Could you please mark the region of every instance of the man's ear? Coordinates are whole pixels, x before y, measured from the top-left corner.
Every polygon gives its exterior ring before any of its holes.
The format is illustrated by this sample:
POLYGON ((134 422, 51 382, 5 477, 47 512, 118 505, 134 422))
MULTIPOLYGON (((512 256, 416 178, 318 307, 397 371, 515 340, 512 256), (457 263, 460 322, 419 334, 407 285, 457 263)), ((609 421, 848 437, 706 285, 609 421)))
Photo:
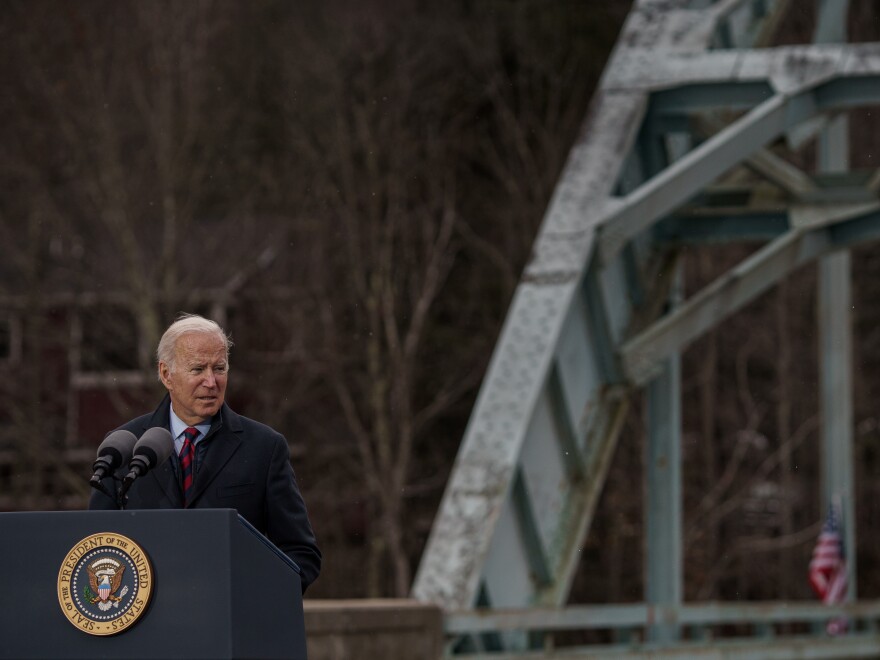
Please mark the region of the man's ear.
POLYGON ((169 391, 173 388, 171 386, 170 373, 170 369, 168 365, 164 362, 160 361, 158 365, 158 369, 160 378, 163 384, 169 391))

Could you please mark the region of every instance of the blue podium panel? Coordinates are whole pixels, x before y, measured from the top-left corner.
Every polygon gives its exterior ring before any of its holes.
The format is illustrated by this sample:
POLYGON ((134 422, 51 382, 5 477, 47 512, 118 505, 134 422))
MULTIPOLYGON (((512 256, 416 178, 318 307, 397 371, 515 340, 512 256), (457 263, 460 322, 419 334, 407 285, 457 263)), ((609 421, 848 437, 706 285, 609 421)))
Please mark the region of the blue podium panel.
POLYGON ((232 510, 95 511, 0 514, 0 601, 3 605, 0 620, 0 658, 211 658, 306 658, 300 579, 294 564, 232 510), (135 550, 131 555, 121 552, 110 556, 106 572, 98 565, 75 564, 82 558, 102 555, 94 547, 111 537, 120 550, 135 550), (92 609, 99 621, 78 614, 74 607, 91 602, 89 597, 107 610, 92 609), (123 563, 125 583, 110 581, 123 563), (143 552, 153 569, 148 573, 138 553, 143 552), (149 602, 134 597, 149 592, 149 602), (91 547, 78 544, 91 537, 91 547), (94 631, 107 629, 108 634, 96 635, 94 631), (129 602, 116 597, 129 594, 129 602))

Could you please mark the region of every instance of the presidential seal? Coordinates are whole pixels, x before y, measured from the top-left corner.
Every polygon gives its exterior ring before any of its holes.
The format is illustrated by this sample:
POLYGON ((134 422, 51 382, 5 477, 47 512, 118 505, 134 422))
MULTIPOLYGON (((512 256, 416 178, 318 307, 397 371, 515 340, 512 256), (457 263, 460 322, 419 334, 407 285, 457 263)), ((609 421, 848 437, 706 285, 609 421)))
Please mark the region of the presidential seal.
POLYGON ((78 542, 69 552, 62 563, 57 580, 58 597, 63 613, 70 623, 86 633, 94 635, 112 635, 124 631, 136 622, 146 611, 153 587, 153 571, 145 552, 132 539, 111 532, 91 535, 78 542))

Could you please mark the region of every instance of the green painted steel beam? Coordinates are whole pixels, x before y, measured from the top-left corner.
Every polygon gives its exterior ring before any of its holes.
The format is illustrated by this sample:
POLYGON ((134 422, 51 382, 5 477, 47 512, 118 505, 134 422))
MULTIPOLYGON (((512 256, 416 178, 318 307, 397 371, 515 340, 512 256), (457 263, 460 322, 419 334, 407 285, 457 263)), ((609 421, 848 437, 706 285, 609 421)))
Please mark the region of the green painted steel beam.
POLYGON ((545 630, 549 631, 586 630, 648 626, 657 621, 676 623, 684 626, 727 625, 742 625, 760 621, 775 624, 805 623, 813 621, 824 622, 836 617, 846 617, 857 622, 880 621, 880 600, 875 599, 837 605, 827 606, 815 601, 716 602, 690 603, 673 606, 656 606, 645 603, 577 605, 563 607, 534 607, 521 609, 452 610, 444 613, 444 630, 449 634, 520 630, 545 630))
MULTIPOLYGON (((844 250, 820 259, 818 270, 818 305, 820 393, 822 464, 822 510, 827 512, 829 505, 835 505, 841 518, 843 545, 848 555, 848 600, 857 598, 857 576, 855 514, 855 476, 853 434, 853 415, 851 283, 851 259, 848 251, 844 250)), ((849 124, 847 116, 839 116, 829 123, 820 135, 818 143, 818 169, 822 172, 840 173, 849 170, 849 124)), ((820 19, 815 40, 844 40, 846 35, 845 22, 847 2, 823 0, 818 4, 820 19)))
POLYGON ((587 315, 586 320, 593 338, 591 349, 601 377, 602 381, 609 384, 619 384, 623 382, 622 370, 618 359, 607 313, 607 309, 599 281, 599 273, 594 259, 584 278, 582 289, 587 315))
POLYGON ((853 437, 852 330, 851 258, 847 250, 820 259, 818 271, 818 309, 820 386, 819 399, 821 426, 821 509, 824 513, 833 502, 836 506, 841 517, 843 544, 848 557, 847 565, 849 598, 856 598, 857 575, 855 513, 855 475, 853 437))
MULTIPOLYGON (((826 223, 831 209, 844 207, 861 211, 872 209, 880 197, 871 187, 871 172, 863 171, 836 175, 822 174, 806 178, 807 183, 798 186, 801 192, 791 206, 784 206, 784 200, 754 204, 750 197, 753 187, 711 187, 696 197, 693 203, 656 223, 651 232, 651 240, 659 248, 701 244, 772 240, 796 226, 808 226, 826 223)), ((860 224, 844 223, 834 233, 833 242, 838 245, 874 239, 873 224, 869 222, 860 224)))
MULTIPOLYGON (((681 392, 681 365, 678 353, 671 353, 666 357, 657 375, 646 386, 647 412, 647 440, 645 466, 647 486, 644 500, 645 522, 645 601, 650 605, 678 605, 682 602, 684 581, 683 558, 681 437, 682 429, 681 392)), ((659 621, 648 627, 648 640, 668 642, 677 639, 680 633, 679 625, 671 622, 659 621)), ((667 295, 670 305, 674 308, 681 301, 681 264, 676 264, 667 295)))
POLYGON ((597 403, 598 413, 587 438, 587 453, 583 477, 574 482, 567 508, 564 533, 560 535, 556 550, 557 561, 556 582, 540 595, 539 603, 545 605, 556 605, 567 601, 575 573, 582 558, 581 551, 602 492, 617 444, 629 407, 629 400, 623 389, 610 387, 603 391, 597 403))
MULTIPOLYGON (((775 93, 791 94, 824 85, 829 82, 850 83, 870 102, 877 94, 861 84, 880 73, 880 48, 874 43, 784 46, 754 50, 712 50, 696 53, 688 49, 671 50, 657 58, 656 53, 636 48, 627 49, 618 53, 612 64, 617 65, 613 72, 605 72, 609 88, 617 90, 627 89, 653 92, 706 85, 769 83, 775 93)), ((832 88, 845 88, 846 84, 835 84, 832 88)), ((856 96, 851 96, 847 102, 855 102, 856 96)), ((710 99, 711 107, 717 107, 716 103, 710 99)), ((731 107, 738 102, 734 97, 731 107)))
POLYGON ((649 113, 657 117, 691 115, 714 109, 735 110, 748 110, 765 101, 774 95, 773 87, 766 81, 746 82, 732 82, 693 84, 657 91, 652 95, 649 113))
MULTIPOLYGON (((648 414, 646 471, 647 487, 645 494, 645 601, 652 605, 673 605, 681 603, 683 594, 681 466, 681 366, 677 353, 666 357, 660 371, 647 385, 648 414)), ((676 624, 658 621, 648 629, 649 639, 655 641, 671 641, 679 636, 679 628, 676 624)))
POLYGON ((823 112, 842 111, 866 106, 877 105, 880 101, 880 84, 878 84, 878 75, 875 73, 870 75, 864 75, 831 81, 817 88, 816 93, 816 101, 817 109, 823 112))
POLYGON ((849 245, 848 241, 855 235, 861 238, 880 236, 880 204, 870 207, 859 207, 864 212, 854 217, 850 216, 852 209, 829 209, 813 230, 795 229, 774 240, 686 301, 671 313, 623 344, 620 350, 621 360, 629 381, 635 384, 645 384, 653 377, 666 357, 685 348, 688 344, 796 269, 818 257, 849 245), (851 223, 858 226, 860 231, 847 231, 844 226, 851 223), (833 230, 821 222, 832 224, 838 218, 843 218, 833 230))
POLYGON ((527 484, 521 470, 518 470, 514 478, 511 497, 518 521, 533 577, 541 587, 552 583, 553 577, 553 570, 542 541, 533 501, 527 484))
POLYGON ((579 442, 575 416, 570 408, 565 395, 565 387, 557 360, 551 369, 548 382, 549 397, 552 409, 551 413, 558 437, 570 480, 575 482, 581 480, 585 473, 585 456, 579 442))
POLYGON ((807 174, 766 149, 760 149, 744 161, 747 167, 801 201, 806 200, 817 191, 817 186, 807 174))
POLYGON ((774 641, 758 640, 714 642, 707 644, 698 642, 682 643, 667 647, 648 646, 642 647, 632 643, 626 643, 607 648, 594 646, 553 648, 547 651, 534 651, 527 653, 504 653, 478 654, 463 656, 472 660, 557 660, 561 658, 599 660, 610 658, 617 660, 849 660, 865 659, 876 660, 878 651, 878 635, 861 635, 848 638, 824 638, 802 637, 774 641))
MULTIPOLYGON (((452 609, 565 603, 612 458, 631 394, 626 388, 647 383, 667 358, 799 264, 880 234, 876 182, 826 182, 802 173, 762 148, 784 135, 789 142, 813 136, 839 111, 876 100, 880 89, 880 49, 876 44, 810 46, 712 51, 710 45, 724 22, 732 45, 760 42, 779 13, 751 0, 682 3, 659 0, 636 0, 548 207, 483 383, 416 577, 413 595, 452 609), (722 237, 736 239, 756 237, 772 240, 745 263, 651 326, 668 291, 669 242, 712 240, 722 237), (749 204, 735 209, 711 209, 715 222, 687 216, 713 195, 708 188, 736 166, 747 166, 778 189, 779 207, 762 219, 749 204), (715 108, 744 114, 703 142, 698 127, 715 108)), ((528 637, 504 635, 487 628, 474 648, 527 647, 528 637)), ((621 636, 649 624, 612 626, 621 636)))
POLYGON ((815 114, 815 105, 810 91, 791 97, 775 95, 671 165, 621 201, 603 220, 599 241, 600 263, 608 265, 629 240, 684 203, 700 190, 714 181, 722 174, 788 128, 815 114))
POLYGON ((713 244, 740 242, 769 241, 791 230, 787 211, 778 211, 730 212, 721 210, 716 212, 698 212, 672 216, 659 222, 653 232, 654 243, 659 247, 675 247, 688 245, 713 244))
POLYGON ((834 249, 853 247, 859 244, 880 240, 880 226, 876 214, 867 214, 838 224, 828 227, 829 241, 834 249))

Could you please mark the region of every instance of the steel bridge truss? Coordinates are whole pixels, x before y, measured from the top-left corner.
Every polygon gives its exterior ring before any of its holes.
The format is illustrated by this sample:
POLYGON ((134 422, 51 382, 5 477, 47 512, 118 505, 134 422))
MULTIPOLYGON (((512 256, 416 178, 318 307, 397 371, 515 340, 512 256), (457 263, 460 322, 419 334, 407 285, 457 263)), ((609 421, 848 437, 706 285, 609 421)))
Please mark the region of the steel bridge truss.
MULTIPOLYGON (((511 653, 533 648, 536 636, 528 631, 553 629, 560 616, 589 629, 590 615, 563 609, 632 394, 642 387, 647 395, 649 420, 647 470, 645 604, 633 607, 661 608, 665 618, 630 613, 619 629, 645 626, 644 638, 659 648, 680 648, 682 623, 699 616, 682 604, 680 432, 680 351, 805 263, 819 262, 820 345, 824 499, 841 498, 845 520, 853 521, 848 247, 880 237, 880 173, 849 170, 847 110, 880 103, 880 43, 845 44, 846 0, 819 0, 815 44, 764 48, 790 2, 782 0, 636 0, 601 80, 583 128, 555 190, 490 363, 414 583, 414 596, 446 608, 452 649, 504 648, 511 653), (682 301, 674 256, 677 247, 711 241, 762 240, 764 246, 696 294, 682 301), (744 167, 779 192, 773 206, 762 205, 746 187, 735 205, 711 206, 714 187, 744 167), (797 146, 816 139, 819 171, 811 174, 794 167, 770 147, 797 146), (530 624, 512 628, 510 608, 523 608, 530 624)), ((874 628, 880 606, 862 603, 872 615, 864 618, 862 646, 880 655, 880 640, 874 628)), ((799 655, 794 642, 766 657, 834 657, 799 655)), ((855 527, 848 524, 845 542, 855 548, 855 527)))

